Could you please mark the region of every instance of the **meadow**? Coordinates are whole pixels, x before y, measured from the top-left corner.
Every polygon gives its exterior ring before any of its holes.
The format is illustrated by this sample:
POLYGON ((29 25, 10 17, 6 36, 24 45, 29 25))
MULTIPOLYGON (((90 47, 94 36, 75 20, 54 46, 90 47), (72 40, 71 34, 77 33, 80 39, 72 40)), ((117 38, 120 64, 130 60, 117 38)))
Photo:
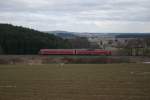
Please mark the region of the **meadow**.
POLYGON ((0 65, 0 100, 150 100, 150 64, 68 64, 60 63, 58 64, 33 65, 0 65))

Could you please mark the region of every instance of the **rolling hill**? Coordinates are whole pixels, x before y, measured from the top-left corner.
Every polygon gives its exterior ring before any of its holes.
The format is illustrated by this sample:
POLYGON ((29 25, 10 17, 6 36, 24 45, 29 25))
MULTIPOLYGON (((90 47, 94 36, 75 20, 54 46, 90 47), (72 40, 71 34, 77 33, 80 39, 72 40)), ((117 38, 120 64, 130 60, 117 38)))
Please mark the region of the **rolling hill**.
POLYGON ((50 48, 54 49, 59 48, 69 48, 69 44, 70 45, 68 41, 61 38, 57 36, 50 34, 42 32, 32 29, 27 28, 20 26, 16 26, 8 24, 0 24, 0 48, 1 53, 6 54, 37 54, 40 49, 43 48, 50 48))

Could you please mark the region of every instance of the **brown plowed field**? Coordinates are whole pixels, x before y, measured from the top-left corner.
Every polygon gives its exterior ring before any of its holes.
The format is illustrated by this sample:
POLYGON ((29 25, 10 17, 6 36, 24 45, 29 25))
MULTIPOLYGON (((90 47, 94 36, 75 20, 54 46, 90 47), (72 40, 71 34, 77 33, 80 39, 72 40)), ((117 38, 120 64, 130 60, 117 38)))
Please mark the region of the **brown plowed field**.
POLYGON ((61 64, 38 65, 0 65, 0 100, 150 100, 150 64, 67 64, 59 63, 61 64))

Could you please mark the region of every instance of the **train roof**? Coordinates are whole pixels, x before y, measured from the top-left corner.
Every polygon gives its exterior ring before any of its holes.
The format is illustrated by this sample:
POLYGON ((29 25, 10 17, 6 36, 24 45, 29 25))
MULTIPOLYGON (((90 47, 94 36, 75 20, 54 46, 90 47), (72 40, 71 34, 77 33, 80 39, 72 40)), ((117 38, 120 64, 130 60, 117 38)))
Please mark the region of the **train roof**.
MULTIPOLYGON (((103 50, 105 49, 39 49, 42 50, 103 50)), ((105 50, 107 51, 108 51, 110 50, 105 50)))

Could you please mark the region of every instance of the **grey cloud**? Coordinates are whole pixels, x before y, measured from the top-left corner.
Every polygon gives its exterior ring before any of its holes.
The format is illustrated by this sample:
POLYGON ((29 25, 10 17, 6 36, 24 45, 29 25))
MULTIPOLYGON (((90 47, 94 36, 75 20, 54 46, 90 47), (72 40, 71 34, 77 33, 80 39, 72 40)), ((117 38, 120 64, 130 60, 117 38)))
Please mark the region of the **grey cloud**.
MULTIPOLYGON (((95 23, 96 22, 100 22, 108 21, 113 22, 115 26, 114 21, 118 22, 119 20, 120 26, 124 21, 130 25, 137 27, 134 23, 134 22, 138 22, 139 26, 141 25, 145 25, 150 22, 150 13, 149 15, 150 7, 150 1, 148 0, 85 0, 34 0, 6 0, 2 1, 2 0, 0 2, 0 14, 1 12, 0 18, 0 22, 11 22, 17 24, 29 26, 35 27, 33 26, 40 23, 42 27, 41 29, 41 27, 37 25, 36 28, 41 30, 48 29, 50 29, 47 27, 51 27, 55 29, 58 28, 62 29, 75 30, 83 31, 87 27, 91 27, 92 29, 90 30, 95 30, 95 31, 99 30, 99 29, 95 23), (144 24, 139 24, 141 23, 146 23, 144 24), (79 27, 77 26, 81 26, 81 28, 79 27)), ((141 30, 143 31, 144 30, 141 26, 141 30)), ((122 29, 119 26, 118 27, 118 29, 122 29)), ((149 28, 145 30, 150 31, 149 28)), ((131 29, 127 30, 130 31, 131 29)), ((108 26, 103 26, 106 27, 108 26)))

